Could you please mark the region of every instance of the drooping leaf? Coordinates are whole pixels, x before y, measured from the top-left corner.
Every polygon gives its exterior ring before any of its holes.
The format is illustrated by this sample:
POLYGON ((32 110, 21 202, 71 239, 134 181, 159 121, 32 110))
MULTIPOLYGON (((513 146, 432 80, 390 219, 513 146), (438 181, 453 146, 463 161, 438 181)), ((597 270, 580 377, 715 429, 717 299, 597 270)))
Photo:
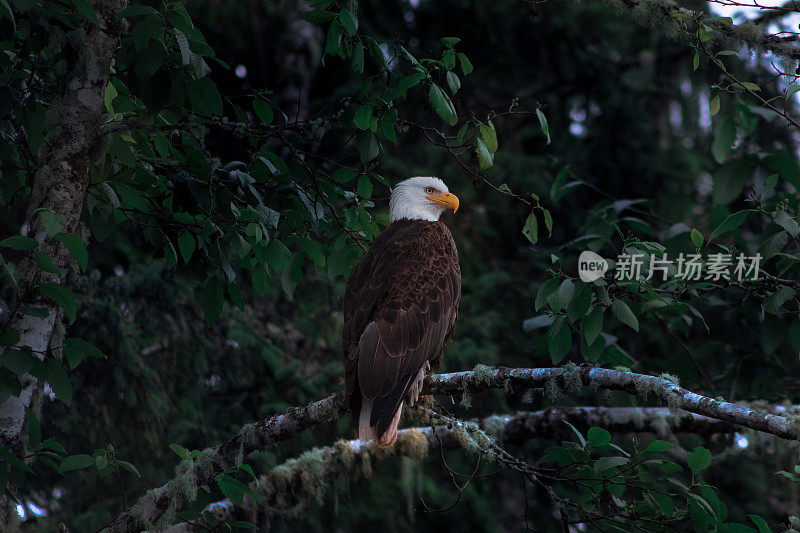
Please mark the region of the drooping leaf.
POLYGON ((458 119, 455 108, 452 102, 445 92, 436 84, 432 83, 429 90, 428 97, 429 102, 436 113, 449 125, 455 125, 458 121, 458 119))
POLYGON ((85 272, 88 265, 88 252, 84 246, 82 241, 78 236, 73 233, 60 233, 56 235, 56 239, 60 241, 67 249, 69 249, 82 271, 85 272))
POLYGON ((749 210, 742 210, 730 215, 718 226, 714 229, 708 239, 708 242, 713 241, 716 237, 721 236, 737 228, 742 224, 749 214, 749 210))
POLYGON ((0 241, 0 247, 5 247, 14 250, 31 250, 37 248, 39 243, 36 239, 21 235, 16 235, 0 241))
POLYGON ((38 286, 42 294, 56 303, 64 310, 70 324, 74 323, 77 313, 78 301, 75 295, 68 289, 60 284, 52 283, 43 283, 38 286))
POLYGON ((627 325, 638 332, 639 330, 639 325, 638 320, 628 305, 622 300, 616 299, 612 305, 612 311, 615 317, 622 323, 627 325))
POLYGON ((352 11, 347 8, 343 8, 339 14, 339 21, 347 34, 351 36, 357 32, 358 26, 358 21, 352 11))
POLYGON ((92 456, 84 454, 78 454, 76 455, 71 455, 63 459, 61 466, 62 473, 64 472, 86 468, 95 465, 95 458, 92 456))
POLYGON ((538 240, 538 222, 536 216, 535 211, 531 211, 531 212, 527 218, 524 226, 522 232, 525 236, 532 244, 536 244, 538 240))

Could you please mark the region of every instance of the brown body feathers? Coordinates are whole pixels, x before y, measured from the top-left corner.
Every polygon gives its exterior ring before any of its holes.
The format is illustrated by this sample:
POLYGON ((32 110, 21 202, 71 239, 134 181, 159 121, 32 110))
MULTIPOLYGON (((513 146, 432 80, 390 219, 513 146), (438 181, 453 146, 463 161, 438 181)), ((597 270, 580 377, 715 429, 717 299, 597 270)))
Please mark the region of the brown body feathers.
POLYGON ((394 443, 403 400, 416 401, 425 374, 429 369, 438 370, 443 346, 452 336, 460 299, 461 279, 456 246, 448 228, 442 222, 401 219, 390 224, 375 240, 372 246, 354 268, 347 283, 344 301, 343 347, 345 354, 346 390, 352 413, 359 416, 359 438, 366 440, 375 438, 380 446, 388 446, 394 443))

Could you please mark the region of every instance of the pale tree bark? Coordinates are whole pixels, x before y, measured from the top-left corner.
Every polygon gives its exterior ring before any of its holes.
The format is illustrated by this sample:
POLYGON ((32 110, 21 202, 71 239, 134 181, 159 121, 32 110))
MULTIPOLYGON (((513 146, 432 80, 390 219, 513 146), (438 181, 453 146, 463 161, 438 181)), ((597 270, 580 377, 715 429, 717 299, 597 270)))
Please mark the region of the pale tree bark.
MULTIPOLYGON (((554 368, 515 369, 480 366, 471 371, 435 375, 427 378, 423 393, 459 395, 491 389, 521 390, 541 387, 548 391, 572 392, 602 389, 628 392, 643 399, 652 396, 664 402, 673 410, 680 410, 792 440, 800 440, 800 428, 794 420, 780 414, 714 399, 697 394, 679 386, 671 376, 650 376, 622 370, 601 369, 586 365, 554 368)), ((183 462, 177 476, 161 487, 149 491, 129 510, 116 517, 106 529, 111 532, 132 532, 147 528, 167 527, 174 519, 177 512, 196 497, 198 485, 212 484, 215 476, 224 470, 242 462, 248 454, 289 438, 313 426, 336 419, 347 409, 344 395, 340 392, 318 401, 246 426, 227 443, 204 450, 196 459, 183 462)))
MULTIPOLYGON (((102 140, 100 134, 101 115, 113 56, 124 25, 117 18, 128 0, 98 0, 92 3, 98 17, 98 25, 85 21, 77 33, 77 59, 67 78, 62 97, 52 104, 48 118, 49 134, 37 157, 37 166, 25 223, 29 235, 39 242, 38 250, 51 258, 55 266, 65 272, 69 271, 73 259, 70 251, 56 239, 48 237, 41 215, 46 212, 64 221, 59 231, 76 234, 84 202, 90 171, 102 152, 102 140)), ((43 359, 50 346, 59 316, 59 307, 40 293, 38 286, 43 283, 65 284, 66 274, 46 272, 38 268, 32 253, 21 262, 18 304, 10 326, 20 332, 20 339, 16 347, 29 349, 43 359), (31 309, 39 310, 36 315, 24 312, 31 309)), ((22 433, 27 409, 41 392, 41 385, 35 376, 22 375, 22 392, 17 396, 11 396, 0 405, 0 445, 11 446, 18 442, 22 433)), ((0 531, 16 519, 15 505, 3 496, 0 500, 0 531)))

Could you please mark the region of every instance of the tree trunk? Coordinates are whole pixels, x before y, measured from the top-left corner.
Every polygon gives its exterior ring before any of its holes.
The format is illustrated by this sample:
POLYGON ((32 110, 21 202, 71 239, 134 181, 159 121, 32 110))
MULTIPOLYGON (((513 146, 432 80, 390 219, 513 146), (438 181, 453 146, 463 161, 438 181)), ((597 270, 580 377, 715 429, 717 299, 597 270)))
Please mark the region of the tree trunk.
MULTIPOLYGON (((100 132, 101 116, 112 61, 118 41, 124 27, 117 17, 127 4, 127 0, 98 0, 92 4, 98 16, 98 25, 86 21, 79 33, 77 60, 67 78, 63 96, 52 105, 48 119, 49 134, 38 155, 37 167, 25 224, 29 235, 40 242, 38 250, 51 258, 58 269, 68 270, 73 259, 70 251, 56 239, 48 236, 41 216, 45 211, 63 219, 62 232, 76 234, 84 202, 90 169, 103 152, 100 132)), ((42 360, 48 350, 59 319, 59 306, 42 295, 38 288, 41 283, 65 284, 66 274, 45 272, 39 269, 32 253, 22 261, 18 309, 11 322, 11 327, 20 332, 20 340, 17 346, 30 348, 42 360), (45 318, 24 313, 26 309, 37 309, 47 313, 45 318)), ((18 442, 22 433, 27 409, 43 388, 36 377, 27 374, 20 377, 22 389, 18 396, 11 396, 0 405, 0 444, 9 448, 18 442)), ((15 504, 4 495, 0 500, 0 530, 7 530, 16 519, 15 504)))

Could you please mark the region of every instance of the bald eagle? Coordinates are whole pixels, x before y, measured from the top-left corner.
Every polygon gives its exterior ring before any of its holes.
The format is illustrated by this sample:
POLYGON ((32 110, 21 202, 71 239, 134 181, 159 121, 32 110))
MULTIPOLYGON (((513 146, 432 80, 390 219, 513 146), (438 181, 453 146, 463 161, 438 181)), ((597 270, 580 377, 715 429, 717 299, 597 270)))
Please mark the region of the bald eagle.
POLYGON ((444 344, 451 339, 460 301, 461 279, 457 251, 451 231, 438 219, 444 210, 451 209, 455 212, 459 206, 459 200, 440 179, 433 177, 414 177, 400 182, 392 191, 390 199, 390 225, 377 236, 369 250, 355 266, 347 282, 344 301, 343 347, 345 354, 345 389, 352 413, 358 416, 359 439, 366 441, 374 439, 379 447, 388 447, 395 442, 404 399, 412 406, 419 396, 425 375, 438 369, 444 344))

